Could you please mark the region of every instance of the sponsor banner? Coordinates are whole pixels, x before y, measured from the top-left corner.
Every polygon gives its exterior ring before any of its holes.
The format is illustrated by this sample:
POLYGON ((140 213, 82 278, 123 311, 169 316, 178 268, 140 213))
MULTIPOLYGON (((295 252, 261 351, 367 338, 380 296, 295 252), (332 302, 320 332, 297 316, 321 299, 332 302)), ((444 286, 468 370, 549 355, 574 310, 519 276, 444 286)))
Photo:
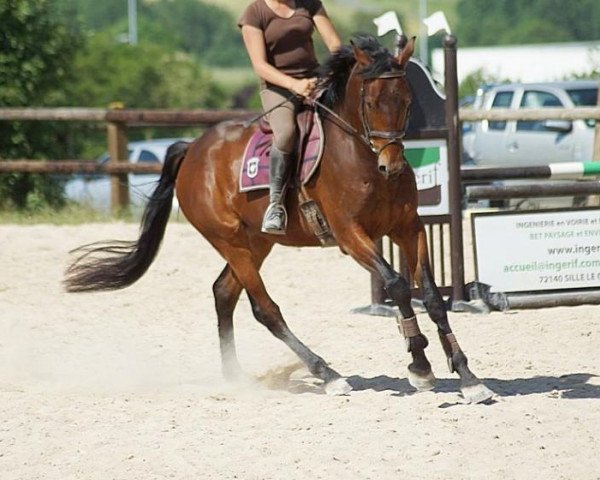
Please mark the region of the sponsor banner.
POLYGON ((446 140, 411 140, 404 142, 405 148, 405 156, 415 174, 419 196, 419 214, 423 216, 432 215, 449 215, 449 202, 448 187, 449 179, 448 172, 447 149, 446 140))
POLYGON ((510 212, 476 213, 472 214, 472 226, 476 264, 476 272, 478 281, 491 285, 493 292, 516 292, 546 290, 556 290, 600 287, 600 209, 582 209, 539 212, 510 212))

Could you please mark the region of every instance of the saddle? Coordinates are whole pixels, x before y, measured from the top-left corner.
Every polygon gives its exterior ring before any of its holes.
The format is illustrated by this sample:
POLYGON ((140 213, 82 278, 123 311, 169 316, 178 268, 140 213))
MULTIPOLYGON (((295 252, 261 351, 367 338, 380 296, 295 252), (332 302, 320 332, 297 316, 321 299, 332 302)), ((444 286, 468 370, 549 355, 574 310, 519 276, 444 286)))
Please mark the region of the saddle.
MULTIPOLYGON (((298 133, 297 165, 294 170, 295 174, 292 184, 305 185, 317 169, 323 152, 323 129, 321 121, 314 108, 307 106, 297 114, 298 133)), ((259 129, 252 135, 245 148, 240 174, 240 191, 244 192, 269 188, 269 173, 270 151, 272 143, 272 131, 268 122, 264 116, 259 119, 259 129)))
MULTIPOLYGON (((305 219, 311 229, 323 246, 337 245, 335 239, 326 220, 315 201, 309 198, 303 187, 309 182, 319 165, 322 156, 324 134, 321 120, 313 107, 307 106, 297 114, 298 132, 297 164, 290 184, 298 186, 299 204, 305 219)), ((272 143, 272 131, 267 121, 261 116, 258 130, 252 135, 245 148, 240 174, 240 193, 269 188, 270 156, 270 151, 272 143)))

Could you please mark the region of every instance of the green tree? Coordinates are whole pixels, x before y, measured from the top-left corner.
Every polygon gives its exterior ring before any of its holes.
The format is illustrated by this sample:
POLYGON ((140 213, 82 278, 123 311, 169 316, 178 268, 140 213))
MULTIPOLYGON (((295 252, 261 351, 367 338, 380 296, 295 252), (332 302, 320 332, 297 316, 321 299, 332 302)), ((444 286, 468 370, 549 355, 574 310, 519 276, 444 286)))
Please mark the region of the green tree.
MULTIPOLYGON (((204 64, 219 66, 248 66, 249 62, 246 55, 239 55, 243 48, 241 37, 236 25, 236 20, 229 11, 209 3, 198 0, 138 0, 138 38, 140 44, 148 43, 157 44, 194 55, 204 64)), ((75 12, 75 16, 90 30, 99 33, 111 33, 116 39, 128 31, 127 6, 125 0, 55 0, 59 4, 75 12)))
POLYGON ((102 30, 114 24, 123 18, 127 18, 128 10, 128 2, 124 0, 53 0, 54 4, 64 11, 69 11, 71 15, 68 19, 76 24, 84 24, 88 30, 102 30))
POLYGON ((227 11, 214 5, 196 0, 179 0, 175 2, 164 0, 143 3, 140 9, 140 13, 161 24, 166 31, 176 35, 179 47, 184 51, 196 55, 203 63, 217 66, 250 65, 246 55, 239 55, 243 50, 243 46, 240 33, 236 25, 236 19, 227 11))
MULTIPOLYGON (((60 13, 46 0, 5 0, 0 3, 0 46, 0 106, 10 107, 27 106, 56 106, 64 102, 64 85, 72 76, 71 66, 76 51, 81 42, 81 35, 60 20, 60 13)), ((64 125, 40 124, 29 122, 0 122, 0 158, 54 158, 65 154, 56 140, 67 137, 67 130, 64 125)), ((0 175, 0 206, 15 206, 19 208, 34 208, 44 203, 61 204, 62 197, 59 182, 38 175, 16 174, 0 175)))
POLYGON ((170 50, 156 44, 144 43, 135 46, 116 42, 108 34, 96 34, 90 38, 85 48, 81 49, 76 57, 74 65, 79 74, 76 80, 72 83, 70 103, 74 105, 97 107, 105 107, 113 101, 121 101, 129 108, 221 108, 225 102, 224 95, 208 74, 196 60, 187 54, 170 50))
POLYGON ((582 0, 568 3, 568 8, 563 0, 532 0, 525 2, 521 0, 459 0, 457 7, 458 24, 456 30, 462 46, 513 44, 524 43, 540 43, 596 40, 600 34, 600 3, 596 0, 582 0))
POLYGON ((458 89, 459 99, 465 99, 475 95, 480 87, 487 84, 496 84, 509 82, 509 79, 502 79, 494 75, 491 75, 480 69, 471 73, 464 78, 460 84, 458 89))
MULTIPOLYGON (((129 108, 223 108, 229 98, 196 59, 190 55, 147 42, 136 45, 123 44, 115 40, 111 34, 103 33, 90 36, 87 43, 77 54, 73 65, 79 76, 67 87, 70 92, 69 105, 88 107, 106 108, 111 102, 120 102, 129 108)), ((79 158, 94 158, 106 149, 106 138, 103 131, 92 130, 88 125, 79 126, 80 135, 86 139, 79 158)), ((155 135, 178 136, 182 134, 180 129, 168 130, 145 129, 132 131, 131 139, 155 135)), ((193 130, 184 135, 194 135, 193 130)))

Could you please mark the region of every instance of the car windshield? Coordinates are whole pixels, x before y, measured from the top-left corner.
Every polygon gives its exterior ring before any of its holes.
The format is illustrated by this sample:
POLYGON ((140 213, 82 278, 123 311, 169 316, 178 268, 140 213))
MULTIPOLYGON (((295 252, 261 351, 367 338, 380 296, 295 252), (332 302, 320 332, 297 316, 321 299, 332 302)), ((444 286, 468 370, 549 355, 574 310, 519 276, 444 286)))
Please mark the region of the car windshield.
MULTIPOLYGON (((568 89, 566 90, 574 105, 577 106, 596 106, 597 102, 598 88, 587 88, 585 89, 568 89)), ((591 119, 586 119, 585 122, 587 126, 591 128, 595 127, 595 120, 591 119)))

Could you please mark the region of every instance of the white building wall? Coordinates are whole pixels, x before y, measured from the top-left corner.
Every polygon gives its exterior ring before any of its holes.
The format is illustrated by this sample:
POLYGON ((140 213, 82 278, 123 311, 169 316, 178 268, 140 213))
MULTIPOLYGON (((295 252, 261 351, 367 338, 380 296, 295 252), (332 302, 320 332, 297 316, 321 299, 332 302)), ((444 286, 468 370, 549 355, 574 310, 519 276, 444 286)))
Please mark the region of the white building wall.
MULTIPOLYGON (((507 79, 513 82, 540 82, 570 79, 576 74, 586 74, 596 69, 600 69, 600 41, 580 43, 566 43, 487 47, 460 47, 460 38, 457 54, 458 79, 459 83, 468 75, 481 69, 486 75, 490 75, 499 80, 507 79)), ((433 49, 432 54, 432 71, 435 79, 443 82, 444 60, 443 49, 433 49)))

